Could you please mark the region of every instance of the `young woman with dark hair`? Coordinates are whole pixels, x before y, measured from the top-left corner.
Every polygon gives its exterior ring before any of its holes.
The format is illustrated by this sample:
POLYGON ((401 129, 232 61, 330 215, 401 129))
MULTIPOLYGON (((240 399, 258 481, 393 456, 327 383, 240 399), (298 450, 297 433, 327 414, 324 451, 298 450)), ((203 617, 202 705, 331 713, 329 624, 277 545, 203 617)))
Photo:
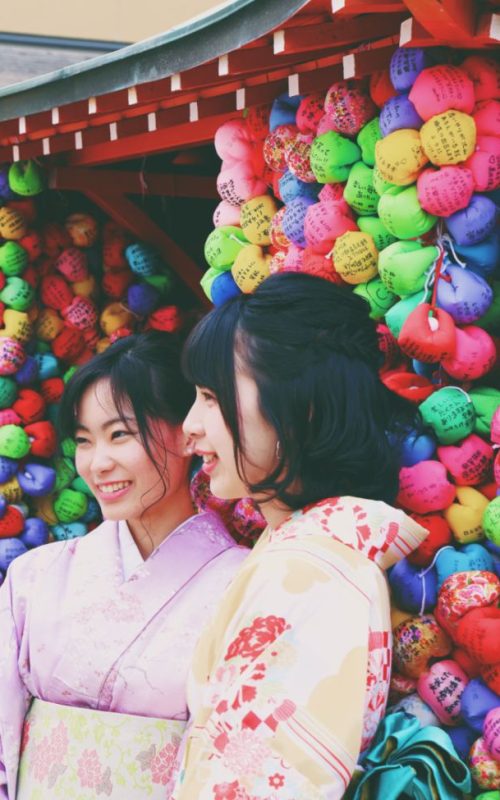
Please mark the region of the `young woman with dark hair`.
POLYGON ((398 478, 398 458, 394 438, 411 417, 378 378, 379 355, 376 331, 363 300, 344 289, 309 275, 286 273, 270 277, 251 295, 242 295, 210 313, 198 324, 188 341, 184 356, 185 375, 196 385, 197 397, 183 426, 204 462, 213 494, 223 498, 254 497, 269 525, 226 591, 218 611, 197 645, 187 691, 192 721, 184 738, 182 763, 173 794, 174 800, 293 800, 338 799, 344 795, 360 751, 370 743, 387 703, 391 656, 389 597, 383 570, 416 547, 428 533, 405 514, 385 504, 396 498, 398 478))
POLYGON ((153 332, 120 340, 76 372, 67 385, 60 409, 61 433, 76 439, 76 467, 100 503, 105 522, 85 537, 42 546, 13 561, 0 592, 0 797, 10 800, 107 797, 124 799, 169 797, 176 752, 187 720, 186 684, 188 668, 196 642, 223 591, 248 551, 237 546, 218 517, 211 512, 195 515, 189 491, 190 460, 181 424, 195 394, 180 371, 180 343, 170 335, 153 332))

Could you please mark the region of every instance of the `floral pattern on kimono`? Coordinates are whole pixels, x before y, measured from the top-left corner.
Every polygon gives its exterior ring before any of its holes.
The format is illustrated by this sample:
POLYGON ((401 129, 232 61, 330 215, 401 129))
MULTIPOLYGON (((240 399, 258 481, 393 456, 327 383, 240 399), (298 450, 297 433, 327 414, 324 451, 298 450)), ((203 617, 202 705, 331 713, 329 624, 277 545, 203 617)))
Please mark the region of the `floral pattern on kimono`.
POLYGON ((361 750, 369 744, 386 708, 391 666, 391 632, 388 588, 383 570, 417 547, 428 532, 400 511, 379 502, 345 497, 325 501, 293 514, 275 530, 266 530, 228 589, 216 615, 198 643, 189 681, 188 699, 192 718, 183 742, 181 762, 173 796, 177 800, 337 800, 344 795, 361 750))
POLYGON ((209 512, 191 517, 170 534, 153 553, 125 578, 118 523, 109 521, 81 539, 53 543, 34 549, 12 562, 0 592, 0 799, 15 800, 22 725, 32 698, 64 706, 183 722, 182 730, 188 718, 186 687, 189 666, 199 634, 214 614, 221 595, 249 551, 237 546, 216 514, 209 512))

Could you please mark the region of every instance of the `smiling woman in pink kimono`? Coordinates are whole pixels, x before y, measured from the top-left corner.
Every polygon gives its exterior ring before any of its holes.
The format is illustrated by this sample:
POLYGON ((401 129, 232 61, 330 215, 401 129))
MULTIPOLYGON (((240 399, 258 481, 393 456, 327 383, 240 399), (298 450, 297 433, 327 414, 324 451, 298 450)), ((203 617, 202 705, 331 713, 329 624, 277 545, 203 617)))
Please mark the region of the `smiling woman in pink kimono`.
POLYGON ((203 460, 213 494, 223 498, 250 496, 257 500, 269 525, 227 589, 217 613, 200 636, 187 686, 191 719, 182 744, 182 755, 172 796, 176 800, 339 800, 344 796, 361 750, 368 746, 385 711, 391 668, 391 635, 388 588, 383 570, 416 548, 428 532, 389 503, 396 496, 398 484, 398 452, 387 436, 412 423, 414 414, 392 397, 378 380, 377 368, 380 361, 376 332, 365 302, 345 289, 301 273, 285 273, 269 277, 252 295, 241 295, 204 317, 190 337, 185 355, 185 371, 197 386, 197 398, 183 426, 203 460))
POLYGON ((236 545, 218 517, 211 512, 194 515, 189 489, 189 466, 181 423, 192 400, 192 390, 180 373, 178 344, 166 334, 152 333, 119 341, 76 373, 67 386, 61 409, 62 434, 76 437, 76 468, 99 500, 105 521, 85 537, 41 546, 12 562, 0 592, 0 798, 30 800, 107 797, 123 800, 169 798, 176 754, 187 721, 186 678, 195 645, 227 585, 248 551, 236 545))

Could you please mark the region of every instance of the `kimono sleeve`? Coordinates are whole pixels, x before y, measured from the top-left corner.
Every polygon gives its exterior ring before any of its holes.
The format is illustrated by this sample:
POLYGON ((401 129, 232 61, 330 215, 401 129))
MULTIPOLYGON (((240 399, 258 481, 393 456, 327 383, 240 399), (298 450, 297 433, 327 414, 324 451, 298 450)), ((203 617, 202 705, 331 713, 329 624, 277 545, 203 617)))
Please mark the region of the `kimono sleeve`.
POLYGON ((183 762, 173 797, 177 800, 237 800, 325 800, 336 800, 343 797, 355 767, 361 744, 367 677, 370 607, 369 572, 377 568, 359 555, 333 542, 316 548, 289 547, 264 554, 246 575, 245 581, 236 581, 223 602, 221 627, 202 639, 194 668, 195 678, 203 683, 203 671, 211 677, 199 695, 200 700, 184 744, 183 762), (227 609, 233 604, 233 616, 227 609))
POLYGON ((0 799, 5 800, 14 800, 24 718, 29 704, 30 696, 20 675, 20 652, 23 635, 26 600, 21 588, 13 578, 14 571, 11 565, 8 571, 5 581, 0 588, 0 757, 0 799))

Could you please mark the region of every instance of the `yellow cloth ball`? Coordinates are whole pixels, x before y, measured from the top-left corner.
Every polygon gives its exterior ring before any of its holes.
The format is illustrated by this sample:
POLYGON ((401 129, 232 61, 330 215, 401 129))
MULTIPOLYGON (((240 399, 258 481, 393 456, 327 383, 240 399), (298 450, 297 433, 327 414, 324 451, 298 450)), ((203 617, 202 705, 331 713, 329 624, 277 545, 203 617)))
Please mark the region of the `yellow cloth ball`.
POLYGON ((45 521, 50 526, 56 525, 59 521, 55 513, 53 505, 54 501, 54 495, 46 495, 41 497, 32 498, 32 504, 36 513, 35 515, 45 521))
POLYGON ((468 114, 454 110, 450 110, 429 119, 420 130, 422 145, 428 159, 436 166, 442 166, 458 164, 464 161, 473 154, 476 144, 476 127, 474 119, 468 114))
POLYGON ((94 276, 90 275, 83 280, 72 283, 71 285, 73 292, 77 295, 88 298, 93 296, 96 292, 96 281, 94 276))
POLYGON ((111 342, 110 338, 105 337, 100 339, 99 339, 96 345, 96 353, 99 354, 103 352, 110 346, 111 342))
POLYGON ((349 231, 337 238, 333 250, 333 261, 335 269, 346 283, 353 284, 365 283, 377 274, 378 252, 371 234, 360 231, 349 231))
POLYGON ((457 542, 463 544, 477 542, 484 539, 482 520, 484 512, 489 503, 487 498, 475 488, 467 486, 456 486, 456 502, 452 503, 444 512, 444 516, 450 527, 457 542))
POLYGON ((276 202, 270 195, 262 195, 251 199, 242 205, 240 215, 240 222, 242 230, 248 240, 251 244, 267 246, 271 244, 270 227, 272 219, 278 210, 276 202))
POLYGON ((411 129, 398 129, 378 141, 375 146, 376 165, 378 172, 384 180, 398 186, 405 186, 415 182, 421 170, 429 160, 423 148, 419 131, 411 129))
POLYGON ((237 285, 243 293, 252 293, 270 274, 270 270, 269 265, 271 260, 271 256, 265 253, 263 249, 257 245, 250 244, 244 247, 237 256, 231 270, 234 279, 237 285))
POLYGON ((65 226, 72 240, 74 246, 83 248, 90 247, 96 242, 98 234, 98 226, 96 220, 88 214, 80 213, 76 213, 69 216, 65 222, 65 226))
POLYGON ((21 502, 23 497, 23 492, 16 477, 14 476, 8 481, 0 485, 0 494, 4 497, 7 502, 13 504, 21 502))
POLYGON ((62 330, 64 326, 64 322, 55 310, 48 308, 46 308, 41 311, 36 323, 35 329, 37 337, 43 341, 49 342, 54 340, 62 330))
POLYGON ((29 319, 28 313, 15 310, 16 309, 5 309, 3 316, 4 327, 0 331, 0 336, 5 336, 15 339, 20 342, 26 342, 30 340, 32 333, 32 326, 29 319))
POLYGON ((18 240, 24 237, 27 231, 27 226, 23 216, 13 209, 12 209, 7 206, 0 208, 0 237, 7 240, 18 240))
POLYGON ((134 318, 133 314, 120 303, 118 302, 114 302, 105 307, 100 316, 100 325, 102 330, 106 336, 111 336, 114 332, 120 328, 129 326, 132 322, 134 318))

